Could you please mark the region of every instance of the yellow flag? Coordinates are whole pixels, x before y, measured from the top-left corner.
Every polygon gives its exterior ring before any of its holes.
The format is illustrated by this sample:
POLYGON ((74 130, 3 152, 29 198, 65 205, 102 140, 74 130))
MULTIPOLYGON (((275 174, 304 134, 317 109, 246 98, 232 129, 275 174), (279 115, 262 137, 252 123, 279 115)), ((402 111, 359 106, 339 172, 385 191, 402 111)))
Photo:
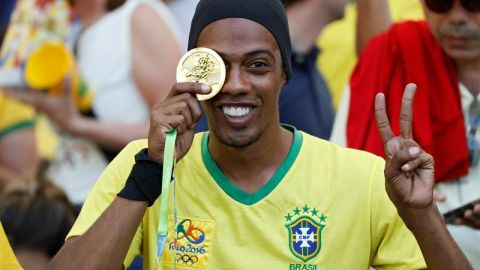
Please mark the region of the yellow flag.
POLYGON ((23 269, 20 265, 16 258, 8 241, 2 226, 0 222, 0 269, 7 270, 14 270, 23 269))

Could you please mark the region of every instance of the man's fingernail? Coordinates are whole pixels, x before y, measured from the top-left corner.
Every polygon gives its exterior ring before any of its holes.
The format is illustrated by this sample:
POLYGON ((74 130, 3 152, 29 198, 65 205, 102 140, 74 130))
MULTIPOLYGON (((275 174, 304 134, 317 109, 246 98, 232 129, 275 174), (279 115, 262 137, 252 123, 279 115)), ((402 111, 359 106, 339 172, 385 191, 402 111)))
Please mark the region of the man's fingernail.
POLYGON ((210 86, 207 84, 201 84, 200 89, 201 87, 202 92, 206 93, 210 92, 210 86))
POLYGON ((409 153, 413 156, 416 155, 420 153, 420 149, 417 147, 412 147, 409 149, 409 153))

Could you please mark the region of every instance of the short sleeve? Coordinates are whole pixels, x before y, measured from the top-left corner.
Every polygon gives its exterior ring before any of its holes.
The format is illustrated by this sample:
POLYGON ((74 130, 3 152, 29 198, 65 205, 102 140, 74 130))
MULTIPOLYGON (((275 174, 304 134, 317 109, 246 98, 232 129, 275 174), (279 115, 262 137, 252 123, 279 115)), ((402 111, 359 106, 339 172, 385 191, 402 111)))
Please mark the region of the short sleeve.
MULTIPOLYGON (((99 178, 88 196, 76 221, 73 227, 67 236, 67 239, 71 237, 83 235, 95 222, 98 218, 110 205, 117 196, 117 194, 124 186, 125 182, 129 175, 134 163, 134 157, 136 153, 146 146, 146 140, 133 142, 126 146, 108 166, 99 178)), ((136 232, 124 262, 124 266, 129 266, 135 257, 141 253, 142 240, 143 234, 141 223, 136 232)))
POLYGON ((0 89, 0 138, 16 130, 29 127, 29 128, 33 127, 35 113, 32 107, 22 103, 6 97, 4 97, 0 89))
POLYGON ((395 207, 386 193, 384 175, 383 171, 384 167, 384 162, 379 158, 375 164, 370 183, 371 187, 370 193, 371 195, 371 233, 372 237, 371 242, 371 266, 378 270, 409 269, 409 270, 418 269, 426 269, 426 265, 423 256, 414 236, 404 223, 399 216, 395 207))

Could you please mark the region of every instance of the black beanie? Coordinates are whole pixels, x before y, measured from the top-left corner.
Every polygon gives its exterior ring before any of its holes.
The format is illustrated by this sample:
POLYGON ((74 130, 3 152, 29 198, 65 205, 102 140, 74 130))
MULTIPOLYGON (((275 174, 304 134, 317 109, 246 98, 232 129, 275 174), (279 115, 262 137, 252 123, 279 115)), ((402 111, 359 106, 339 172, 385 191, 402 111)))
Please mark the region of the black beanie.
POLYGON ((202 30, 208 25, 215 21, 227 18, 244 18, 259 23, 269 30, 275 38, 281 51, 282 59, 285 71, 287 75, 287 82, 291 77, 291 42, 289 32, 288 22, 285 10, 280 0, 200 0, 198 4, 192 21, 189 35, 188 50, 195 48, 197 40, 202 30))

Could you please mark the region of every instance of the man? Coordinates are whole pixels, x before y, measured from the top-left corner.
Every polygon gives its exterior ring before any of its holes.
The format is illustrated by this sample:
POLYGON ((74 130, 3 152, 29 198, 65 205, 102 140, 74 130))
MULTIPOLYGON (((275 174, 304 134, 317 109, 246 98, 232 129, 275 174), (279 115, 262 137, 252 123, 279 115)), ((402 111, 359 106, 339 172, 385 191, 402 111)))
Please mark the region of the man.
MULTIPOLYGON (((372 35, 390 27, 390 21, 383 14, 388 14, 388 2, 383 0, 358 1, 359 20, 363 23, 358 32, 360 51, 363 51, 350 83, 351 90, 339 111, 332 140, 351 147, 366 150, 381 156, 384 147, 376 141, 379 137, 375 130, 372 100, 377 91, 384 91, 388 100, 390 115, 397 115, 400 109, 397 104, 402 94, 403 85, 408 82, 414 82, 419 86, 419 90, 414 107, 416 118, 413 122, 413 137, 428 152, 434 155, 436 166, 436 189, 444 202, 439 203, 440 212, 446 212, 480 198, 480 166, 479 162, 480 144, 478 97, 480 90, 480 1, 450 1, 428 0, 422 1, 426 22, 410 22, 395 24, 386 32, 376 37, 366 45, 367 41, 372 35), (348 107, 348 100, 351 94, 351 101, 348 107)), ((474 266, 480 269, 480 204, 477 203, 457 219, 456 224, 447 226, 453 236, 474 266)), ((398 132, 399 122, 394 120, 391 127, 398 132)))
MULTIPOLYGON (((51 269, 118 269, 129 264, 135 255, 143 254, 145 269, 173 269, 175 264, 181 269, 367 269, 369 265, 385 269, 413 269, 426 268, 414 238, 414 234, 431 269, 470 269, 467 261, 451 239, 432 200, 433 180, 433 160, 410 139, 409 120, 405 122, 403 137, 394 138, 388 126, 382 96, 378 98, 379 125, 389 152, 385 174, 388 180, 384 186, 384 161, 367 153, 344 149, 279 123, 278 99, 281 88, 291 78, 290 57, 290 43, 287 20, 283 7, 277 0, 202 0, 197 7, 190 34, 189 48, 208 47, 218 52, 226 63, 227 78, 221 92, 212 99, 201 103, 208 117, 210 132, 194 135, 195 126, 202 112, 193 95, 209 93, 209 87, 202 84, 180 83, 175 85, 167 98, 153 109, 148 141, 133 142, 110 164, 87 201, 63 248, 52 262, 51 269), (175 170, 177 203, 170 202, 170 233, 161 260, 156 263, 157 231, 160 204, 156 200, 161 192, 160 183, 166 132, 177 128, 178 136, 175 151, 178 162, 175 170), (397 209, 389 200, 385 192, 385 186, 397 209), (398 215, 398 211, 413 234, 411 234, 398 215), (423 225, 433 220, 435 224, 423 225)), ((408 88, 403 104, 404 114, 409 115, 414 89, 408 88)))
MULTIPOLYGON (((327 86, 317 67, 317 59, 320 52, 315 43, 318 37, 327 25, 343 17, 347 0, 291 0, 286 3, 285 7, 287 14, 292 45, 292 57, 291 61, 293 77, 282 89, 279 100, 280 122, 294 126, 298 129, 322 139, 329 139, 334 121, 334 111, 330 94, 327 86)), ((208 127, 206 117, 202 117, 196 130, 207 131, 208 127)))

